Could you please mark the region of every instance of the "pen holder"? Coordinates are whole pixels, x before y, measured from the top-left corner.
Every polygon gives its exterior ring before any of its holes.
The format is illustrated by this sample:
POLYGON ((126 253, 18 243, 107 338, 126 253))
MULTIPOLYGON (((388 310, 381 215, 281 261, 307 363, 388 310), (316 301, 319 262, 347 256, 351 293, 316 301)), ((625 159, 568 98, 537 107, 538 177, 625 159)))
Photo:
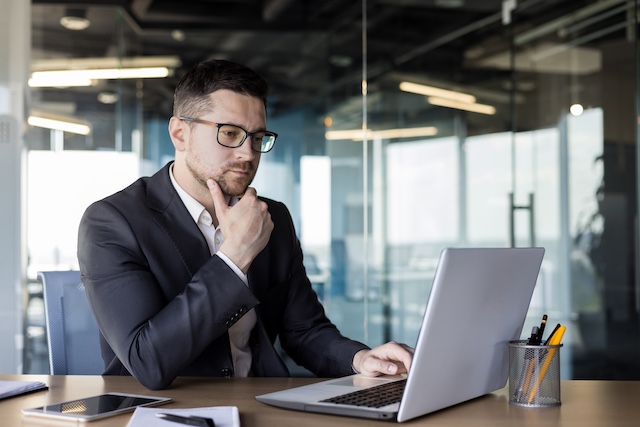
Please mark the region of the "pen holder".
POLYGON ((560 349, 563 345, 529 345, 526 341, 512 341, 508 342, 509 350, 509 403, 529 407, 544 407, 561 405, 560 394, 560 349))

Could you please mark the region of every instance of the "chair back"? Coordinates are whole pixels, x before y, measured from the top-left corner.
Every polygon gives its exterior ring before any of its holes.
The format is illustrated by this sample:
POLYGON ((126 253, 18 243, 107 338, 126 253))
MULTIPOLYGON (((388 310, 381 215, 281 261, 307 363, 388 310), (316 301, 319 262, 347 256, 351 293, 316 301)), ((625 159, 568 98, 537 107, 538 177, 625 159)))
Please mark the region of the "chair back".
POLYGON ((100 331, 89 305, 79 271, 44 271, 37 274, 43 286, 46 325, 49 355, 50 375, 100 375, 104 370, 104 365, 100 349, 100 331))

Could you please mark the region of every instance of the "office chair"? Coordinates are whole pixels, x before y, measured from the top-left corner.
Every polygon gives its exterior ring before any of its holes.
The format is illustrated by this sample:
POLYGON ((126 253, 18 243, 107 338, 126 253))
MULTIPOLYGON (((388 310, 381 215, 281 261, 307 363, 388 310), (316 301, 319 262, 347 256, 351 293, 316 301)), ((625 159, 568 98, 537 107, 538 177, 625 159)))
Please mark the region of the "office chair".
POLYGON ((96 321, 90 308, 80 276, 80 271, 46 271, 38 273, 38 279, 42 282, 44 299, 50 370, 51 375, 100 375, 104 369, 104 365, 100 349, 100 332, 96 321))

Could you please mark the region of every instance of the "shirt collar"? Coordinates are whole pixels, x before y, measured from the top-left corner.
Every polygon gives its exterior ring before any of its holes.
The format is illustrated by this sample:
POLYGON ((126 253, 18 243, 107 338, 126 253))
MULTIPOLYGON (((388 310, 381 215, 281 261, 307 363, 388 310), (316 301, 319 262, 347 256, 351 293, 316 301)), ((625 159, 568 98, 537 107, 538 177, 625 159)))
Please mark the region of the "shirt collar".
POLYGON ((206 208, 184 190, 177 182, 173 174, 173 163, 169 169, 170 180, 172 184, 195 223, 201 222, 207 225, 212 225, 212 218, 206 208))

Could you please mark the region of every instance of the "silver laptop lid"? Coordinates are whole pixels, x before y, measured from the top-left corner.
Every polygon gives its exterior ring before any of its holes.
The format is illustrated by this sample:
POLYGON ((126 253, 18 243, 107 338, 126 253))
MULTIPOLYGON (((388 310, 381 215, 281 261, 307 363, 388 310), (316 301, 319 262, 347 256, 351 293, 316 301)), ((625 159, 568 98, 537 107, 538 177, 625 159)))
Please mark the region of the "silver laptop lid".
POLYGON ((416 351, 398 415, 398 421, 403 421, 477 397, 504 387, 508 376, 508 341, 519 339, 544 254, 544 248, 458 248, 444 250, 440 258, 416 346, 416 351))

